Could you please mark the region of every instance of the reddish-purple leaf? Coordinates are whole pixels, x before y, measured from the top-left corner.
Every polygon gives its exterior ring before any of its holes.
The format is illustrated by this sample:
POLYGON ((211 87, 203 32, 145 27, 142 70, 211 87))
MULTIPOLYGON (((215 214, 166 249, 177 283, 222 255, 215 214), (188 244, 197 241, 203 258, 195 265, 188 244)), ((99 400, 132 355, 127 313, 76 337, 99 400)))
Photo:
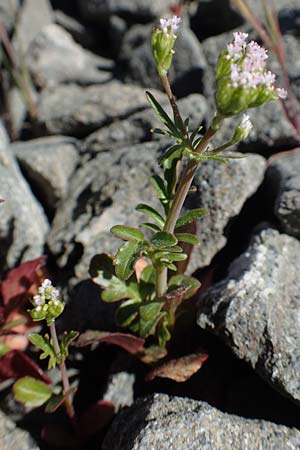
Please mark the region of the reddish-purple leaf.
POLYGON ((7 276, 5 280, 1 283, 0 290, 2 297, 4 305, 8 305, 12 301, 19 303, 23 301, 28 299, 28 292, 33 283, 36 282, 37 272, 45 263, 46 257, 42 256, 34 260, 28 261, 22 264, 18 267, 10 271, 7 276))
POLYGON ((53 413, 54 412, 64 403, 66 398, 71 394, 73 395, 77 390, 77 387, 73 387, 64 394, 62 393, 56 395, 52 395, 52 396, 46 405, 45 412, 49 413, 53 413))
POLYGON ((1 382, 7 379, 18 379, 25 376, 30 376, 50 384, 51 380, 40 368, 35 362, 24 353, 18 350, 12 350, 1 357, 0 362, 0 382, 1 382))
POLYGON ((73 430, 68 430, 65 426, 57 424, 47 424, 42 430, 41 435, 42 439, 52 448, 60 448, 66 450, 68 449, 73 450, 78 449, 76 450, 81 450, 84 448, 83 445, 84 444, 77 434, 71 431, 73 430))
POLYGON ((150 381, 157 377, 166 378, 173 380, 177 382, 183 382, 187 380, 201 368, 203 363, 207 360, 208 356, 207 354, 199 353, 188 355, 180 358, 171 360, 161 365, 156 367, 148 373, 146 377, 146 381, 150 381))
POLYGON ((112 420, 114 416, 115 412, 115 408, 113 403, 109 401, 100 400, 90 406, 79 418, 78 423, 82 436, 86 438, 91 436, 97 433, 107 426, 112 420))
POLYGON ((116 345, 124 349, 129 353, 134 355, 139 353, 142 351, 145 341, 144 339, 135 336, 130 334, 122 333, 115 333, 95 331, 90 330, 84 333, 80 336, 76 343, 77 346, 81 347, 96 343, 106 343, 116 345))

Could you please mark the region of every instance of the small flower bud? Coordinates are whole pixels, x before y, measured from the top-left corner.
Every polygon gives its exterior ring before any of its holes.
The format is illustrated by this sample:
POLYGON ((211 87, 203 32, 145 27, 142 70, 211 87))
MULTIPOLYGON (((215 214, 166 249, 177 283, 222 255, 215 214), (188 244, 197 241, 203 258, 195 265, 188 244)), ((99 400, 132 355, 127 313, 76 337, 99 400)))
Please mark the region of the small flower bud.
POLYGON ((250 120, 248 115, 244 114, 242 119, 236 128, 234 135, 231 141, 232 145, 236 144, 241 141, 247 138, 251 131, 253 127, 253 125, 250 120))
POLYGON ((175 33, 179 27, 181 19, 174 15, 171 19, 160 19, 160 24, 159 28, 155 28, 152 33, 151 42, 152 49, 158 72, 162 76, 166 75, 171 65, 174 52, 173 48, 175 41, 177 37, 175 33))
POLYGON ((256 42, 252 41, 248 44, 246 41, 248 35, 245 33, 234 33, 234 39, 220 54, 216 70, 217 88, 215 100, 218 113, 226 117, 232 116, 240 113, 249 108, 257 107, 267 102, 280 98, 285 98, 286 92, 282 89, 275 89, 275 75, 266 69, 267 52, 264 48, 259 46, 256 42))
POLYGON ((39 294, 35 295, 32 300, 33 309, 29 311, 31 316, 34 321, 46 320, 49 325, 52 322, 63 312, 64 306, 62 302, 59 298, 59 292, 56 288, 52 286, 52 282, 47 278, 38 289, 39 294))

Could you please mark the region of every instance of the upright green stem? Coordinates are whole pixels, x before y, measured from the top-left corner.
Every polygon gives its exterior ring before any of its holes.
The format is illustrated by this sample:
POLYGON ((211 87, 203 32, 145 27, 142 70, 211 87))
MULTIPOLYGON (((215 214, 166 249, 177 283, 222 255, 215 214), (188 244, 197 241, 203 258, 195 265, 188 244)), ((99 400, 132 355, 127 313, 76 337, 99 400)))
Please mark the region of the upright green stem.
MULTIPOLYGON (((75 412, 73 407, 72 398, 70 391, 70 386, 65 363, 62 360, 59 365, 61 372, 61 376, 63 387, 64 394, 67 394, 64 401, 66 411, 70 419, 74 420, 75 416, 75 412)), ((60 352, 61 353, 55 326, 54 320, 49 326, 52 341, 54 350, 59 362, 61 358, 60 352)))

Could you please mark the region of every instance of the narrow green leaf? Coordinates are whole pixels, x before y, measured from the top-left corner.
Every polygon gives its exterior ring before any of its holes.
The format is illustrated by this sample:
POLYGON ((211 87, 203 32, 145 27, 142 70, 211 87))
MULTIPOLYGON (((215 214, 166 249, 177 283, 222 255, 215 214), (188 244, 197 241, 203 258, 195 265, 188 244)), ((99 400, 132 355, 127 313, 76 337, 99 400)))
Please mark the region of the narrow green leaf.
POLYGON ((200 241, 197 236, 194 235, 189 233, 176 233, 175 235, 179 242, 182 242, 190 244, 196 246, 200 244, 200 241))
POLYGON ((181 135, 180 134, 177 128, 169 116, 159 103, 152 94, 148 91, 147 90, 146 95, 147 99, 153 109, 160 119, 163 124, 172 132, 175 137, 179 137, 181 135))
POLYGON ((184 253, 167 253, 163 260, 168 260, 166 261, 174 262, 183 261, 187 259, 187 255, 184 253))
POLYGON ((141 243, 137 241, 129 241, 122 245, 119 249, 116 255, 115 260, 115 265, 116 275, 122 280, 127 280, 132 274, 134 270, 134 264, 141 250, 141 243))
POLYGON ((154 333, 155 326, 161 317, 161 313, 160 312, 163 306, 163 302, 149 302, 141 306, 139 310, 140 314, 140 336, 144 338, 148 337, 149 335, 154 333))
POLYGON ((176 228, 178 228, 185 225, 190 223, 208 214, 208 211, 204 209, 194 209, 194 210, 186 212, 177 220, 176 224, 176 228))
POLYGON ((154 188, 156 192, 159 199, 161 200, 166 199, 167 195, 165 184, 163 180, 160 176, 156 175, 155 175, 150 178, 150 181, 154 188))
POLYGON ((50 337, 46 334, 44 337, 36 333, 33 333, 28 336, 28 340, 34 345, 41 350, 42 350, 40 357, 41 360, 49 357, 48 365, 48 369, 55 367, 58 361, 57 360, 56 354, 53 347, 50 337))
POLYGON ((148 205, 144 204, 139 204, 138 206, 137 204, 136 210, 143 213, 154 220, 158 225, 159 227, 163 228, 164 226, 165 221, 163 218, 155 209, 148 205))
POLYGON ((41 381, 28 376, 27 376, 20 379, 14 384, 13 389, 14 396, 16 400, 28 406, 33 407, 38 407, 42 405, 49 400, 52 395, 52 390, 50 386, 45 383, 41 381))
POLYGON ((140 226, 155 232, 159 232, 161 229, 158 225, 151 223, 142 223, 140 226))
POLYGON ((134 320, 138 315, 139 310, 141 303, 142 302, 137 302, 136 300, 130 299, 130 300, 123 302, 117 310, 116 313, 116 318, 117 324, 121 327, 128 327, 134 320))
POLYGON ((79 335, 80 334, 76 331, 71 330, 72 331, 67 332, 64 332, 62 336, 60 345, 61 353, 61 358, 63 362, 68 356, 69 352, 69 346, 79 335))
POLYGON ((144 241, 144 235, 141 231, 136 228, 127 226, 120 225, 116 225, 111 228, 110 232, 117 237, 126 241, 135 240, 140 241, 144 241))
POLYGON ((174 235, 168 232, 162 231, 160 231, 152 236, 151 241, 152 244, 156 247, 163 247, 161 248, 167 247, 171 247, 176 245, 178 241, 174 235))
MULTIPOLYGON (((190 141, 191 141, 193 145, 194 143, 195 138, 199 135, 199 134, 203 127, 200 124, 200 126, 196 128, 194 132, 192 133, 190 137, 190 141)), ((201 136, 200 140, 202 138, 201 136)))
POLYGON ((164 169, 170 169, 175 161, 179 160, 181 159, 184 148, 181 144, 176 144, 169 148, 160 159, 159 161, 160 165, 164 167, 164 169))

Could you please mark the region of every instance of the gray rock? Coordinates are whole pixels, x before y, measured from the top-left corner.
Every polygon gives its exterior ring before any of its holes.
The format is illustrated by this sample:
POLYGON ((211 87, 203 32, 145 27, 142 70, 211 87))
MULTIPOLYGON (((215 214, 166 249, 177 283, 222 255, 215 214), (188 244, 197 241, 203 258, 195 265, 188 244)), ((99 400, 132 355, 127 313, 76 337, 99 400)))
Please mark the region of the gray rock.
POLYGON ((80 143, 75 139, 62 136, 52 136, 24 142, 18 142, 13 144, 11 148, 17 159, 28 181, 35 189, 38 193, 45 206, 52 211, 55 209, 59 201, 66 197, 69 181, 79 161, 79 151, 80 143))
POLYGON ((63 28, 69 33, 70 33, 75 41, 86 47, 92 46, 94 44, 92 36, 89 29, 82 24, 82 23, 78 21, 73 17, 66 14, 61 10, 54 10, 54 19, 57 24, 63 28))
MULTIPOLYGON (((46 129, 51 134, 67 134, 79 136, 85 135, 104 125, 108 124, 118 118, 125 118, 137 111, 145 109, 148 105, 145 94, 144 89, 134 86, 123 84, 117 81, 85 87, 81 87, 74 84, 65 85, 61 85, 51 89, 45 89, 41 94, 39 106, 39 119, 46 129)), ((162 94, 158 92, 154 93, 159 98, 157 99, 162 100, 162 94)))
POLYGON ((288 152, 280 154, 273 159, 268 166, 268 169, 266 173, 266 187, 272 202, 275 197, 273 208, 274 212, 278 219, 284 232, 300 239, 300 182, 299 178, 300 164, 300 153, 298 149, 292 153, 288 152))
POLYGON ((24 0, 24 1, 18 15, 18 20, 16 26, 16 33, 14 34, 13 41, 14 48, 16 49, 17 55, 25 55, 28 49, 30 44, 37 34, 41 31, 43 27, 53 23, 53 13, 51 5, 48 0, 24 0))
POLYGON ((201 267, 208 266, 218 251, 224 247, 227 241, 225 230, 230 220, 238 215, 247 199, 256 192, 264 177, 265 163, 265 159, 258 155, 250 154, 241 159, 231 159, 227 165, 211 161, 202 163, 194 180, 193 184, 197 189, 196 193, 189 194, 186 205, 187 209, 198 208, 206 208, 210 213, 199 221, 198 236, 201 242, 200 246, 194 248, 191 257, 188 268, 189 274, 201 267))
POLYGON ((51 251, 57 258, 58 265, 62 267, 69 263, 72 267, 76 264, 75 271, 77 277, 82 279, 87 277, 87 272, 91 258, 97 253, 116 251, 121 242, 110 234, 109 229, 116 224, 129 224, 136 227, 145 217, 134 209, 138 203, 153 203, 154 199, 153 190, 149 181, 149 177, 154 171, 158 171, 157 160, 162 144, 153 142, 128 147, 98 154, 75 173, 70 183, 68 197, 61 204, 57 211, 49 237, 48 242, 51 251), (74 260, 74 254, 78 259, 74 260))
MULTIPOLYGON (((157 140, 162 136, 155 133, 151 133, 151 129, 164 127, 153 110, 149 108, 145 110, 134 114, 122 121, 114 121, 111 125, 102 128, 93 133, 86 138, 84 147, 86 151, 93 153, 127 145, 144 141, 157 140)), ((199 94, 192 94, 178 101, 178 107, 183 118, 190 118, 189 126, 192 131, 203 122, 206 116, 207 106, 205 98, 199 94)), ((173 115, 167 99, 161 104, 171 117, 173 115)))
POLYGON ((0 264, 1 270, 6 270, 13 267, 20 262, 40 256, 42 254, 46 236, 48 229, 48 222, 42 209, 33 195, 28 184, 23 177, 13 156, 12 151, 6 143, 0 146, 0 177, 2 181, 0 191, 0 198, 6 200, 0 206, 1 210, 0 221, 0 250, 1 260, 0 264))
POLYGON ((284 394, 299 402, 300 398, 300 382, 299 378, 300 362, 300 325, 300 281, 299 276, 300 254, 300 243, 296 239, 286 235, 282 235, 274 229, 266 229, 254 237, 246 252, 238 258, 230 265, 228 277, 207 290, 198 302, 198 324, 201 328, 209 330, 224 339, 237 357, 244 360, 270 383, 284 394))
POLYGON ((130 408, 120 412, 114 421, 103 443, 102 450, 210 450, 230 450, 234 449, 257 450, 298 450, 300 445, 300 432, 294 428, 290 428, 261 420, 251 420, 221 412, 206 403, 185 398, 173 397, 162 394, 155 394, 144 399, 140 399, 130 408))
MULTIPOLYGON (((173 86, 176 95, 184 96, 194 92, 202 92, 202 83, 206 64, 201 45, 194 34, 187 25, 183 24, 178 35, 175 46, 175 53, 171 67, 168 73, 169 79, 173 86)), ((150 44, 151 26, 145 25, 137 25, 132 27, 126 35, 124 39, 122 48, 120 52, 121 61, 125 66, 125 79, 133 81, 144 87, 161 87, 161 81, 158 75, 150 44)))
POLYGON ((135 380, 135 375, 124 371, 110 375, 107 385, 106 391, 102 399, 111 402, 115 405, 115 412, 119 411, 123 407, 132 405, 134 401, 134 392, 133 388, 135 380))
POLYGON ((36 85, 40 87, 52 86, 57 84, 74 82, 83 85, 102 83, 112 78, 113 62, 104 58, 95 55, 84 49, 74 41, 71 35, 61 27, 55 24, 51 24, 43 28, 41 32, 37 34, 31 43, 29 50, 26 57, 26 62, 36 85))
POLYGON ((18 8, 19 8, 20 0, 0 0, 0 13, 1 21, 7 31, 10 31, 14 24, 16 15, 18 8))
POLYGON ((7 416, 0 411, 0 448, 4 450, 39 450, 39 448, 27 431, 21 429, 16 427, 15 423, 10 420, 7 416))
POLYGON ((154 0, 150 2, 147 0, 105 0, 107 1, 99 0, 77 0, 80 12, 84 18, 101 23, 109 16, 114 15, 137 21, 141 20, 144 21, 150 21, 163 15, 168 12, 168 8, 173 3, 169 0, 154 0))

